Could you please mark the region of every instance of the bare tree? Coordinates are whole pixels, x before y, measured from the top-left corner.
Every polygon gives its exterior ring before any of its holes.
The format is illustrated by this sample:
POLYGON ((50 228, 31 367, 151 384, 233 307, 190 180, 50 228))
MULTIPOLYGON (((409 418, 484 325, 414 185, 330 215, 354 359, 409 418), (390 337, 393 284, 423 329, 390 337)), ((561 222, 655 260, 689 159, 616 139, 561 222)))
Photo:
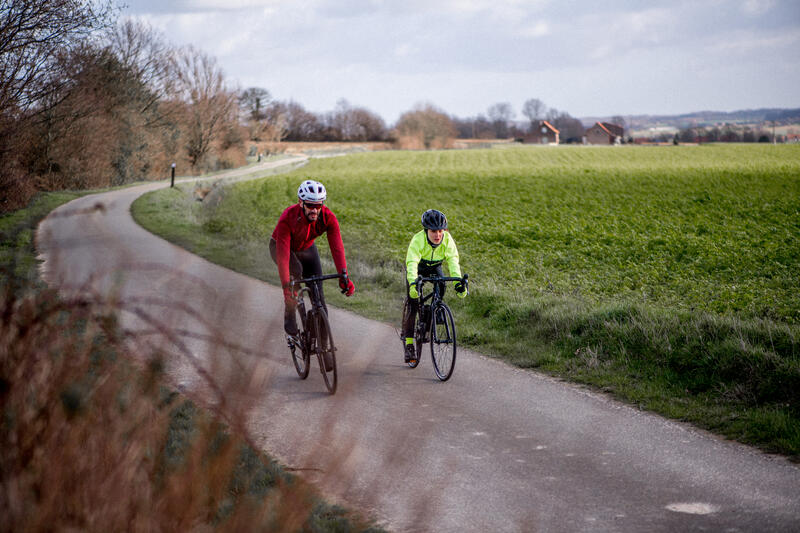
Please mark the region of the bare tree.
POLYGON ((340 99, 334 112, 330 114, 329 121, 330 136, 336 140, 353 141, 383 140, 386 136, 386 127, 382 118, 376 114, 366 109, 352 106, 344 99, 340 99))
POLYGON ((524 102, 522 110, 523 115, 527 117, 530 122, 530 128, 532 129, 536 127, 544 114, 545 104, 540 100, 536 98, 531 98, 524 102))
POLYGON ((108 49, 115 55, 124 82, 113 88, 105 88, 106 92, 116 91, 118 102, 112 113, 117 124, 118 138, 111 184, 120 184, 161 174, 178 155, 179 147, 177 136, 181 107, 170 104, 169 99, 175 94, 177 81, 173 67, 177 51, 166 39, 164 35, 144 22, 128 20, 117 25, 108 38, 108 49))
POLYGON ((414 109, 401 115, 395 128, 395 133, 401 145, 413 148, 444 148, 450 146, 457 133, 452 121, 445 113, 431 104, 418 104, 414 109))
POLYGON ((353 108, 346 99, 342 98, 337 101, 336 107, 333 112, 327 115, 326 122, 328 129, 327 136, 332 140, 351 140, 359 135, 358 127, 351 112, 353 108))
POLYGON ((193 47, 189 46, 180 50, 174 62, 177 96, 184 106, 185 145, 191 166, 195 168, 201 163, 208 153, 213 143, 224 128, 224 122, 231 117, 236 98, 235 94, 227 88, 222 70, 216 65, 216 59, 193 47))
POLYGON ((25 176, 24 164, 20 159, 20 142, 30 136, 30 128, 35 127, 35 119, 45 113, 69 94, 68 88, 70 81, 62 72, 63 57, 90 38, 91 34, 112 24, 115 12, 111 4, 80 0, 0 0, 0 212, 16 208, 24 204, 36 188, 25 176))
POLYGON ((357 125, 360 138, 354 138, 351 140, 370 141, 384 141, 387 137, 387 128, 383 119, 375 113, 364 108, 356 108, 351 111, 353 115, 353 122, 357 125))
POLYGON ((258 87, 251 87, 241 92, 238 98, 239 108, 241 114, 248 126, 249 138, 254 141, 260 141, 265 137, 268 129, 268 125, 266 121, 267 115, 267 110, 271 101, 271 96, 268 90, 258 87))
POLYGON ((239 97, 239 104, 247 119, 259 121, 266 119, 266 110, 272 99, 271 95, 267 89, 256 87, 252 87, 242 91, 239 97))
POLYGON ((163 34, 145 23, 131 20, 127 20, 117 26, 108 39, 110 48, 135 82, 147 90, 136 94, 140 112, 147 114, 150 121, 164 119, 163 109, 157 109, 158 103, 166 99, 174 92, 175 78, 170 67, 175 51, 167 42, 163 34))
POLYGON ((509 122, 513 119, 515 114, 509 102, 501 102, 488 107, 487 114, 493 125, 496 138, 507 138, 509 135, 509 122))
POLYGON ((459 138, 489 139, 495 136, 494 128, 485 115, 479 114, 477 117, 464 119, 460 119, 455 117, 452 119, 458 133, 459 138))
POLYGON ((321 118, 314 113, 308 111, 300 104, 293 101, 286 103, 277 103, 271 113, 283 118, 282 119, 285 129, 285 139, 289 141, 319 141, 323 140, 325 127, 321 118))
POLYGON ((569 113, 564 112, 560 113, 556 123, 556 128, 560 130, 560 137, 564 142, 573 143, 580 143, 585 133, 585 128, 581 121, 571 116, 569 113))
POLYGON ((87 39, 91 33, 97 30, 110 27, 113 15, 112 5, 79 0, 2 0, 0 11, 0 113, 13 109, 25 111, 40 103, 42 99, 60 85, 60 66, 55 58, 87 39))
POLYGON ((288 130, 288 120, 286 110, 286 105, 281 102, 272 102, 266 109, 265 127, 262 133, 265 140, 273 142, 280 142, 286 137, 288 130))

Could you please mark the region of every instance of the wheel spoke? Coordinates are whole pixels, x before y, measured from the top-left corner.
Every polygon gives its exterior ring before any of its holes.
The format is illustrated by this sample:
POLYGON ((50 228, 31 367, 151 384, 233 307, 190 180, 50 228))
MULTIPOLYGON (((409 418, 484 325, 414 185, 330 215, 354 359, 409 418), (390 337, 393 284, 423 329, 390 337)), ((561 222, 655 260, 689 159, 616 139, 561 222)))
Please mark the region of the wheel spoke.
POLYGON ((453 372, 456 358, 456 339, 455 326, 452 314, 448 306, 442 302, 435 307, 432 311, 431 330, 431 353, 435 372, 438 378, 443 381, 449 379, 453 372))
MULTIPOLYGON (((307 344, 304 340, 305 335, 305 331, 299 331, 297 337, 299 344, 290 348, 294 365, 299 377, 302 379, 306 379, 309 373, 310 365, 309 366, 310 356, 307 344)), ((297 306, 295 313, 298 329, 302 329, 303 323, 301 313, 304 313, 303 307, 297 306)))
POLYGON ((333 341, 327 316, 324 310, 320 310, 316 316, 316 332, 317 341, 316 346, 321 372, 327 388, 330 394, 335 394, 337 386, 337 368, 335 354, 336 349, 333 341), (329 363, 326 368, 325 360, 329 363))

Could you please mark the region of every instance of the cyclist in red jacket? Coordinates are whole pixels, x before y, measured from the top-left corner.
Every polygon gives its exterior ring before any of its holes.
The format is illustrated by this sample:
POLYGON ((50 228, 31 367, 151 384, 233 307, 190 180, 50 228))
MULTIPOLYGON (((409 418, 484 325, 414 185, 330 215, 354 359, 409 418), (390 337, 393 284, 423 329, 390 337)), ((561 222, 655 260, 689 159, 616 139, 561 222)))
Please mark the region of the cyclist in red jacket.
MULTIPOLYGON (((326 232, 331 253, 338 273, 347 270, 346 258, 338 221, 335 215, 324 203, 326 199, 326 189, 321 183, 311 180, 305 180, 298 189, 298 203, 286 208, 281 215, 271 237, 269 245, 270 253, 277 265, 283 290, 285 303, 284 326, 285 332, 291 336, 297 335, 298 330, 296 321, 295 304, 289 285, 290 277, 297 279, 323 274, 319 255, 314 239, 326 232)), ((340 278, 340 287, 348 297, 352 295, 355 289, 352 281, 348 277, 346 282, 340 278)), ((323 306, 325 305, 322 283, 317 282, 323 306)))

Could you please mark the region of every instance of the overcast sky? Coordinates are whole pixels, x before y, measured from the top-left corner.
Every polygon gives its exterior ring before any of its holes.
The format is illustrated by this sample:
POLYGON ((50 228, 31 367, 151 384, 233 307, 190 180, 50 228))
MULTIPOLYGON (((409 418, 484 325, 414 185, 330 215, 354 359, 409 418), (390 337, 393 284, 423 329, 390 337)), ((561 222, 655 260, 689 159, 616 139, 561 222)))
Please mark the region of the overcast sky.
POLYGON ((646 114, 677 114, 703 110, 728 111, 766 107, 800 107, 800 0, 672 0, 658 3, 642 0, 194 0, 128 0, 124 15, 142 19, 163 31, 173 44, 192 44, 215 56, 231 83, 241 88, 264 87, 278 100, 295 100, 312 112, 332 111, 340 98, 378 113, 390 124, 417 103, 430 102, 452 115, 464 118, 484 114, 491 104, 509 101, 520 120, 523 101, 533 98, 576 117, 646 114))

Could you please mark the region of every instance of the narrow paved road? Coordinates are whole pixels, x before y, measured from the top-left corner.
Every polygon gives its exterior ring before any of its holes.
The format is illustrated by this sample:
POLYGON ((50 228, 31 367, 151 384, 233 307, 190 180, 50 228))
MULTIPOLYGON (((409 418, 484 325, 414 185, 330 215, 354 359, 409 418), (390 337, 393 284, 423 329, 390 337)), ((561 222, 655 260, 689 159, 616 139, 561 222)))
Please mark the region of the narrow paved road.
MULTIPOLYGON (((368 511, 394 531, 649 531, 800 531, 800 469, 791 463, 616 402, 604 396, 532 372, 519 370, 475 353, 461 350, 453 379, 443 384, 435 378, 428 358, 415 371, 404 367, 395 328, 332 308, 331 321, 340 349, 340 390, 333 398, 325 393, 320 375, 314 370, 305 382, 298 379, 289 359, 282 332, 282 297, 279 289, 204 261, 142 230, 129 216, 130 203, 145 191, 165 186, 162 182, 80 198, 55 211, 38 229, 38 247, 46 261, 43 270, 48 282, 65 290, 83 286, 133 302, 163 325, 183 334, 194 359, 176 353, 170 371, 189 394, 208 394, 203 381, 192 369, 198 361, 232 399, 254 384, 266 392, 251 409, 251 429, 260 446, 317 483, 336 500, 368 511), (239 357, 201 337, 212 333, 246 349, 239 357), (180 304, 202 313, 203 321, 177 311, 180 304), (100 202, 106 209, 83 211, 100 202)), ((121 323, 130 330, 152 330, 153 326, 126 312, 121 323)))

